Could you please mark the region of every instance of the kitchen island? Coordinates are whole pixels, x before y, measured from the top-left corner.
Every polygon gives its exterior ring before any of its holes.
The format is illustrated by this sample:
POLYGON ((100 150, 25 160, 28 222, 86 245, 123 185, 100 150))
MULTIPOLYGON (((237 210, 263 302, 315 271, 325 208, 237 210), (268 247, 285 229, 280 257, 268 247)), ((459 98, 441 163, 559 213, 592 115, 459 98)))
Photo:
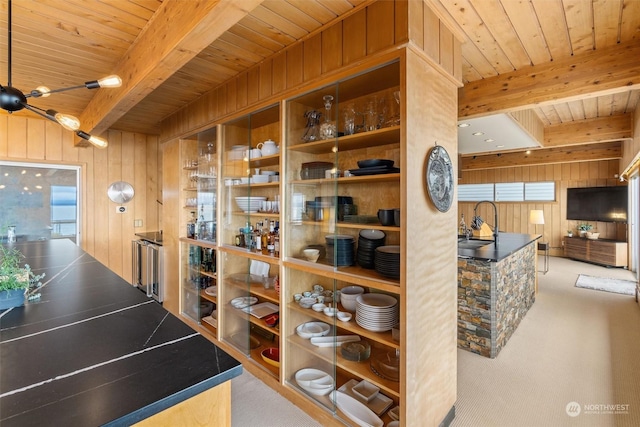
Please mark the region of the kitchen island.
POLYGON ((52 240, 14 244, 25 256, 35 274, 46 273, 39 291, 42 297, 23 306, 0 312, 0 423, 3 427, 34 425, 78 426, 119 425, 230 425, 230 380, 243 372, 241 364, 78 247, 69 240, 52 240))
POLYGON ((538 235, 507 233, 498 234, 498 247, 491 239, 487 240, 459 238, 458 249, 458 347, 494 359, 506 344, 535 300, 537 281, 537 260, 536 241, 542 236, 538 235))

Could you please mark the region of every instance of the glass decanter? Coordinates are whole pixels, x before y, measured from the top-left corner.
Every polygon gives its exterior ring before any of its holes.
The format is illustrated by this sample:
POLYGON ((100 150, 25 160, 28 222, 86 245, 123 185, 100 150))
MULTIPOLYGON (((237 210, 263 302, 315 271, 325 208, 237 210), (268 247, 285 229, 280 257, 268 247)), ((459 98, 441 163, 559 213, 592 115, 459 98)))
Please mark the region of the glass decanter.
POLYGON ((301 139, 305 142, 309 142, 316 141, 320 139, 320 133, 319 124, 321 113, 316 110, 310 110, 305 113, 304 116, 307 120, 306 126, 306 130, 301 139))
POLYGON ((323 99, 325 107, 325 116, 324 121, 320 127, 320 139, 326 140, 327 139, 332 139, 337 136, 336 129, 336 125, 332 119, 331 112, 332 102, 334 97, 330 95, 324 95, 323 99))

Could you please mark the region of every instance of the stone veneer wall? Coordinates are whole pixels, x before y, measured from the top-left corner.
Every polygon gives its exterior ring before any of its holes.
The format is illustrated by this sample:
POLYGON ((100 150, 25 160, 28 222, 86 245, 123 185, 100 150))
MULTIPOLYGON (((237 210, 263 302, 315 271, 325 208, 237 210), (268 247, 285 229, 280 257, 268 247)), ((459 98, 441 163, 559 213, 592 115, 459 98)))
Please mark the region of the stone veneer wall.
POLYGON ((536 262, 535 241, 499 262, 492 262, 469 259, 458 259, 458 347, 494 359, 507 342, 535 300, 536 262))

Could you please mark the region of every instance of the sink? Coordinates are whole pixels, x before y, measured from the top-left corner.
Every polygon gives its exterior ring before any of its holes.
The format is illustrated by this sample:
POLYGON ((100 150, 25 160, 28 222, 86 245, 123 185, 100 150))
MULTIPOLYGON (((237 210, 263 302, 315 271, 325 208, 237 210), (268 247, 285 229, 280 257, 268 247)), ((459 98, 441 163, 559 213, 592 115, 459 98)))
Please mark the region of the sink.
POLYGON ((458 242, 458 248, 461 249, 475 249, 480 248, 484 246, 489 245, 493 243, 493 241, 481 240, 473 240, 459 239, 458 242))

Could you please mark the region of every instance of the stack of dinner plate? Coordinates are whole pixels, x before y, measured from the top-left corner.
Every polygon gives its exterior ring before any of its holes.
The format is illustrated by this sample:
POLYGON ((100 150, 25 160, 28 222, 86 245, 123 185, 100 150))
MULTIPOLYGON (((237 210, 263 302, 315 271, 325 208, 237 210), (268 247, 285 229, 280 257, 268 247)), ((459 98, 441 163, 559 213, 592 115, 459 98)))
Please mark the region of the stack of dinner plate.
POLYGON ((384 232, 379 230, 362 230, 359 234, 357 253, 357 263, 364 268, 373 269, 375 266, 374 262, 375 260, 375 252, 376 248, 384 245, 386 236, 384 232))
POLYGON ((363 328, 375 332, 382 332, 391 330, 399 321, 399 305, 397 300, 394 296, 378 293, 361 294, 356 300, 356 323, 363 328))
POLYGON ((374 262, 375 270, 382 275, 390 278, 399 279, 400 277, 400 246, 396 245, 391 245, 387 246, 380 246, 375 249, 375 258, 374 262))
POLYGON ((324 236, 327 244, 326 257, 330 264, 336 266, 349 266, 354 264, 355 240, 352 236, 348 235, 330 235, 324 236))

